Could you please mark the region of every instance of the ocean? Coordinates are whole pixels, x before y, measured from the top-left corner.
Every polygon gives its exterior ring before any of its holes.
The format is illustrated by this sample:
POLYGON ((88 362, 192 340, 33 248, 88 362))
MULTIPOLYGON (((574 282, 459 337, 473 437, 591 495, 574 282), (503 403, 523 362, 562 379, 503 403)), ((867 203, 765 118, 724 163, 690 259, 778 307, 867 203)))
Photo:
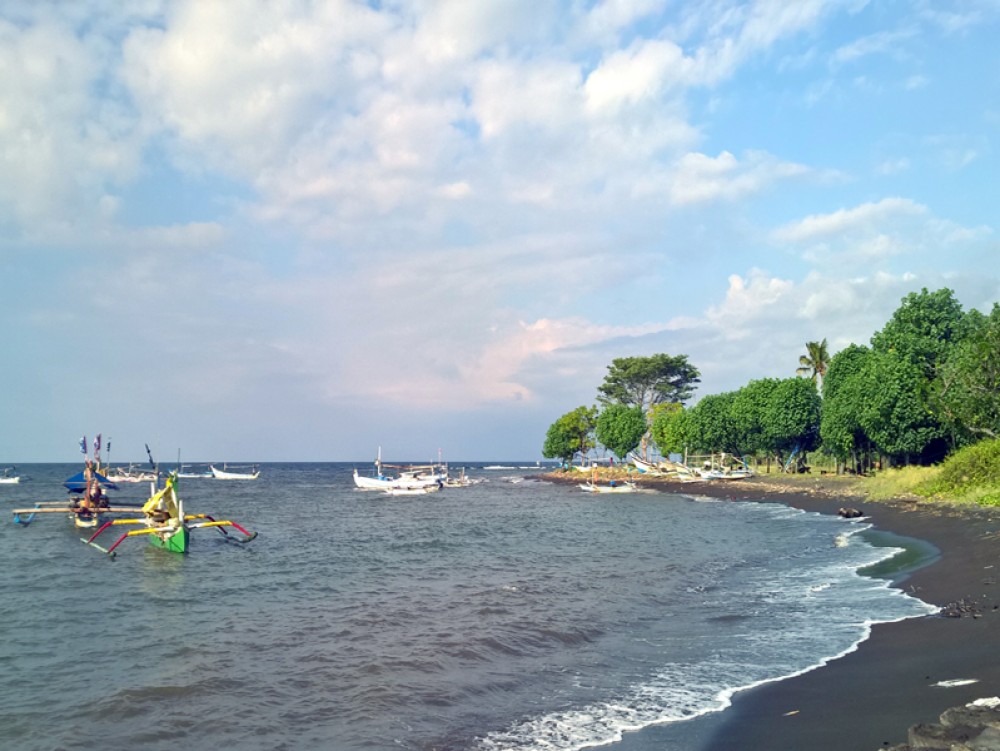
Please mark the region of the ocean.
MULTIPOLYGON (((740 690, 800 673, 853 650, 874 623, 923 616, 935 609, 894 586, 891 578, 860 573, 878 563, 885 570, 909 541, 870 533, 868 523, 803 512, 779 504, 723 501, 653 491, 607 496, 533 479, 532 469, 451 463, 480 483, 417 497, 358 491, 352 483, 353 463, 263 464, 259 481, 180 480, 187 511, 231 519, 260 535, 246 546, 227 541, 214 530, 196 530, 187 556, 152 548, 140 538, 125 540, 115 560, 80 542, 81 535, 62 514, 50 514, 25 527, 13 524, 10 508, 66 497, 61 485, 80 465, 22 465, 20 485, 0 485, 0 635, 0 748, 17 751, 161 749, 499 751, 527 750, 695 751, 706 744, 706 730, 740 690)), ((124 487, 114 498, 141 502, 149 486, 124 487)))

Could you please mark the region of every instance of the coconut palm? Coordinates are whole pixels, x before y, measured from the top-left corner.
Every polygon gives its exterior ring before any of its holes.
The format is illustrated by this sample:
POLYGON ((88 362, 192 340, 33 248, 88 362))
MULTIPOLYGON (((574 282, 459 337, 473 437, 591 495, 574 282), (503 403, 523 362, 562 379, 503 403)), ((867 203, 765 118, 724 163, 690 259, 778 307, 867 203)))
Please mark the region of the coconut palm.
POLYGON ((826 372, 830 359, 827 347, 827 341, 825 337, 821 342, 806 342, 807 353, 799 358, 800 366, 796 371, 797 375, 811 378, 814 382, 821 381, 826 372))

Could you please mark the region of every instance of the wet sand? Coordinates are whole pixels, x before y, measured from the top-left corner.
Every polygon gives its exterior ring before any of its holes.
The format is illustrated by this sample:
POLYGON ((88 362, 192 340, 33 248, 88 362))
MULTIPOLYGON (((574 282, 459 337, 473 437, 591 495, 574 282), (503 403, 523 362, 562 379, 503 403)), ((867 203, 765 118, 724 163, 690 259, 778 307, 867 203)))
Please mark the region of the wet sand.
POLYGON ((939 615, 874 626, 871 636, 856 651, 801 676, 766 685, 737 694, 730 709, 720 715, 702 749, 739 749, 743 751, 874 751, 906 742, 908 728, 916 723, 934 723, 945 709, 1000 692, 1000 513, 989 509, 947 507, 905 500, 869 503, 828 491, 789 489, 754 480, 680 483, 640 481, 641 485, 669 492, 746 500, 777 502, 805 510, 836 515, 845 506, 861 509, 876 529, 930 542, 941 552, 938 560, 905 576, 897 585, 928 603, 961 611, 954 617, 939 615), (934 685, 940 681, 977 680, 969 685, 948 688, 934 685))

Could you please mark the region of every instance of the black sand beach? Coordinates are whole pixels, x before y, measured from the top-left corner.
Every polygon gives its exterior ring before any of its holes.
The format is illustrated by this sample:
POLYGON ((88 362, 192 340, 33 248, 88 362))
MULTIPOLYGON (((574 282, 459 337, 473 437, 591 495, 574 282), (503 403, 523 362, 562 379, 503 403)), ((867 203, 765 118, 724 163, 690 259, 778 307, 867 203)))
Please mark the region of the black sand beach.
MULTIPOLYGON (((1000 695, 1000 510, 903 500, 870 502, 843 494, 835 482, 819 478, 795 485, 764 479, 683 483, 657 478, 639 478, 639 486, 681 494, 780 503, 804 510, 835 515, 843 508, 860 509, 875 529, 928 542, 939 550, 939 558, 897 580, 897 586, 942 609, 943 614, 878 625, 856 651, 805 674, 738 693, 731 708, 717 717, 708 736, 694 751, 875 751, 907 743, 909 727, 922 723, 937 723, 943 711, 985 697, 1000 695), (961 680, 974 682, 949 688, 936 683, 961 680)), ((548 475, 545 479, 561 482, 578 482, 571 475, 548 475)))
POLYGON ((951 613, 874 626, 871 637, 854 652, 806 674, 737 694, 705 748, 780 751, 873 751, 906 742, 908 728, 918 723, 936 723, 943 710, 981 698, 1000 695, 1000 513, 978 508, 960 509, 907 501, 863 503, 860 499, 839 497, 834 490, 791 490, 757 480, 690 484, 656 483, 664 491, 746 500, 774 501, 805 510, 835 515, 843 507, 861 508, 877 529, 930 542, 941 552, 938 560, 907 575, 898 585, 929 603, 942 607, 951 613), (940 682, 965 679, 978 682, 950 688, 934 685, 940 682))

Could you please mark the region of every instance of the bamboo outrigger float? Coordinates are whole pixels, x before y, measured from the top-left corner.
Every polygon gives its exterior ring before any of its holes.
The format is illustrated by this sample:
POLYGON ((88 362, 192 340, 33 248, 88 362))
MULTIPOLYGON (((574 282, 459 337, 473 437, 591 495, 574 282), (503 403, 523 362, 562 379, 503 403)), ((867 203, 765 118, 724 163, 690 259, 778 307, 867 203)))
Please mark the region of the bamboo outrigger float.
POLYGON ((251 533, 235 522, 228 520, 217 520, 205 514, 185 514, 182 500, 177 493, 177 477, 175 473, 167 477, 164 487, 152 495, 142 508, 140 517, 115 519, 105 522, 88 540, 81 537, 81 541, 107 554, 113 559, 116 555, 115 549, 128 537, 146 536, 151 545, 171 552, 187 553, 191 530, 213 527, 230 540, 242 543, 249 542, 257 537, 257 532, 251 533), (121 525, 143 525, 138 529, 130 530, 124 533, 107 549, 99 545, 94 540, 109 528, 121 525), (232 536, 224 527, 232 527, 244 535, 243 540, 232 536))

